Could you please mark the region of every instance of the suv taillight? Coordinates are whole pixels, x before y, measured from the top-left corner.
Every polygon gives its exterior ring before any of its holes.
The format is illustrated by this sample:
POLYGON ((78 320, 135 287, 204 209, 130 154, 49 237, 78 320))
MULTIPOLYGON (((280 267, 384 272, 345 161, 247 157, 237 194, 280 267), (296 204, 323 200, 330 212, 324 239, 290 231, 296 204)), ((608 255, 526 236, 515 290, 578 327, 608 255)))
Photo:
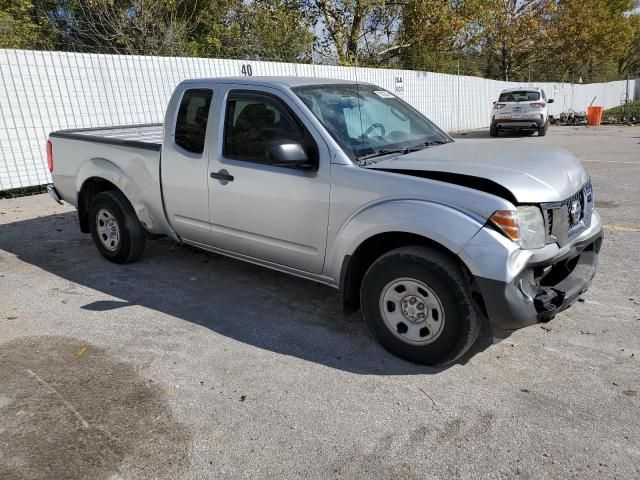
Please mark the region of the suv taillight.
POLYGON ((52 142, 49 140, 47 140, 46 149, 48 167, 51 174, 53 171, 53 161, 52 146, 52 142))
POLYGON ((547 105, 543 102, 537 102, 535 103, 530 103, 530 106, 536 108, 543 108, 547 105))
POLYGON ((494 105, 494 109, 501 109, 505 107, 507 105, 504 103, 495 103, 494 105))

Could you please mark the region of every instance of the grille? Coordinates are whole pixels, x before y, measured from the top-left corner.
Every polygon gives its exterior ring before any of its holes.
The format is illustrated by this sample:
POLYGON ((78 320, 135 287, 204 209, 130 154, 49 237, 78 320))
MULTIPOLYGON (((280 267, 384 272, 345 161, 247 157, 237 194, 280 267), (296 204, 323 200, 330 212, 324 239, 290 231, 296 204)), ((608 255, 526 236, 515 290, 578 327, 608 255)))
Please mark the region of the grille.
POLYGON ((567 219, 567 223, 570 231, 576 226, 584 219, 585 208, 584 195, 582 190, 568 199, 564 201, 562 205, 566 211, 567 219))
POLYGON ((541 204, 543 211, 547 236, 547 242, 556 242, 561 246, 567 244, 571 238, 583 231, 584 229, 589 227, 591 215, 593 208, 593 190, 589 181, 582 189, 570 197, 560 202, 541 204))

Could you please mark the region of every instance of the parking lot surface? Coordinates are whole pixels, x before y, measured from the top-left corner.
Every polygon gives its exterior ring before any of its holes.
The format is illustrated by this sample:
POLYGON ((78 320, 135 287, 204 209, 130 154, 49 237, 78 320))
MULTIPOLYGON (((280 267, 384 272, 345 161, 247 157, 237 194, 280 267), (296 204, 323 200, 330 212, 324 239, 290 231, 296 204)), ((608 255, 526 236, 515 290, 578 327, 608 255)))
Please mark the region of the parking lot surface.
POLYGON ((456 135, 459 142, 471 137, 493 142, 517 142, 534 149, 541 143, 563 146, 576 154, 593 177, 597 206, 607 226, 597 278, 584 299, 549 323, 523 329, 497 345, 484 338, 463 361, 444 369, 423 368, 392 357, 376 344, 358 314, 346 316, 341 311, 336 290, 164 240, 151 241, 141 262, 124 266, 113 265, 99 256, 89 236, 80 233, 73 208, 56 205, 46 194, 0 201, 0 476, 3 480, 86 478, 105 480, 151 478, 219 479, 260 478, 421 478, 640 479, 640 127, 555 127, 544 137, 489 137, 487 131, 456 135))

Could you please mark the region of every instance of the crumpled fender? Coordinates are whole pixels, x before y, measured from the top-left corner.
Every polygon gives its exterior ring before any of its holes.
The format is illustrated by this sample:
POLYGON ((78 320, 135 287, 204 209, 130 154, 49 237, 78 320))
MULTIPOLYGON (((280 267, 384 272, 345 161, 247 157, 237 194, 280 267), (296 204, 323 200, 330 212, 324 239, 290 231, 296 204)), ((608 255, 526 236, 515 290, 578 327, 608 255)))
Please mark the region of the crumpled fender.
POLYGON ((328 245, 328 253, 325 265, 325 274, 337 281, 340 277, 343 261, 349 256, 365 241, 379 234, 393 232, 400 232, 418 235, 432 240, 457 255, 482 227, 485 222, 471 213, 462 211, 443 204, 417 199, 400 199, 398 200, 387 200, 368 206, 352 215, 339 230, 332 245, 328 245))

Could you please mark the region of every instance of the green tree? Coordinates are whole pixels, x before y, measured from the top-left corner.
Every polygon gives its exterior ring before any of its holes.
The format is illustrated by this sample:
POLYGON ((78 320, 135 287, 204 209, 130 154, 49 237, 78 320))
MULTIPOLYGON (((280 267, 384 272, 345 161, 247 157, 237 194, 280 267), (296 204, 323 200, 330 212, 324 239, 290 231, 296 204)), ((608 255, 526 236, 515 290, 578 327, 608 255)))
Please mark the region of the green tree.
POLYGON ((39 49, 48 49, 57 47, 56 34, 45 14, 49 7, 49 0, 0 0, 0 48, 39 49))
POLYGON ((582 78, 585 82, 609 80, 618 76, 620 72, 619 60, 627 55, 633 38, 633 21, 628 12, 636 6, 636 0, 589 0, 587 9, 583 0, 561 0, 558 6, 558 12, 554 20, 556 35, 555 47, 553 51, 553 63, 562 79, 567 80, 582 78))
POLYGON ((403 18, 400 38, 396 46, 388 50, 398 52, 405 68, 449 72, 456 71, 462 62, 463 71, 478 72, 470 65, 477 61, 479 36, 481 32, 481 24, 486 6, 482 0, 410 0, 404 4, 402 10, 403 18))
POLYGON ((524 79, 530 65, 545 61, 548 51, 554 40, 554 32, 552 28, 552 22, 557 6, 556 0, 503 0, 496 2, 487 0, 486 6, 483 11, 481 47, 486 58, 486 65, 485 74, 490 77, 506 80, 524 79))
POLYGON ((631 40, 625 50, 625 51, 618 61, 618 75, 640 76, 640 15, 636 15, 629 16, 629 21, 632 31, 631 40))
POLYGON ((47 16, 53 25, 58 29, 62 45, 67 49, 97 53, 152 54, 159 55, 186 54, 188 36, 195 27, 198 10, 195 0, 59 0, 47 16))
POLYGON ((244 2, 236 9, 226 30, 223 34, 220 53, 227 57, 290 62, 310 62, 314 40, 314 36, 304 18, 297 2, 289 0, 254 0, 250 2, 244 2))
POLYGON ((33 23, 31 16, 33 6, 30 0, 0 0, 0 48, 29 48, 36 43, 37 35, 37 25, 33 23))
POLYGON ((60 39, 60 48, 97 53, 108 53, 243 58, 285 61, 304 61, 310 59, 313 36, 304 20, 299 4, 294 0, 60 0, 35 0, 55 2, 45 16, 58 32, 60 39))
POLYGON ((234 57, 233 52, 229 46, 233 44, 241 33, 240 22, 244 6, 242 0, 192 0, 199 9, 188 38, 188 55, 206 57, 234 57))
POLYGON ((361 64, 358 57, 365 57, 374 62, 378 57, 378 51, 386 41, 391 41, 395 36, 395 31, 400 10, 398 4, 384 0, 301 0, 301 6, 308 21, 319 33, 316 43, 320 51, 326 59, 330 60, 334 58, 342 65, 348 65, 361 64))

